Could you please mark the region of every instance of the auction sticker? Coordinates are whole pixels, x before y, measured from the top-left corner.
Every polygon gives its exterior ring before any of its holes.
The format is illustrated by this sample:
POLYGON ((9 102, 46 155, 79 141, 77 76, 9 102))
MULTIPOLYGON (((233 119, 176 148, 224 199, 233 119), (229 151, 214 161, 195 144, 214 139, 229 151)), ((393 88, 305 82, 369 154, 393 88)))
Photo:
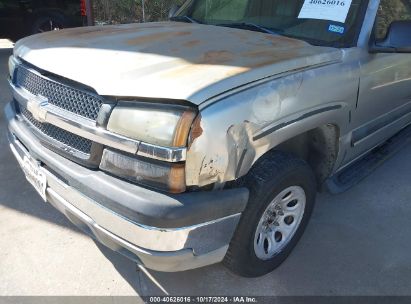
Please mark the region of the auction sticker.
POLYGON ((352 3, 352 0, 305 0, 299 15, 298 18, 301 19, 312 19, 327 20, 345 23, 348 13, 352 3))

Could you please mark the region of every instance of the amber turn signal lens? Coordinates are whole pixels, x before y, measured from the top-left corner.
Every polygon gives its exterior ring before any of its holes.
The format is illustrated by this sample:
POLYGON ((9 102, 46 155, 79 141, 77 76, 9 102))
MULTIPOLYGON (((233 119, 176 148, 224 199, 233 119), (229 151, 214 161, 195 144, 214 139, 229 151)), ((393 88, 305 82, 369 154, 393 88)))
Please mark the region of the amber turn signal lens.
POLYGON ((195 112, 194 112, 190 110, 186 110, 182 115, 176 128, 176 129, 173 142, 173 146, 176 147, 182 147, 187 145, 187 142, 191 126, 196 115, 195 112))
POLYGON ((185 175, 185 165, 183 164, 175 164, 170 167, 169 181, 168 183, 169 187, 169 192, 172 193, 181 193, 185 191, 186 190, 185 175))

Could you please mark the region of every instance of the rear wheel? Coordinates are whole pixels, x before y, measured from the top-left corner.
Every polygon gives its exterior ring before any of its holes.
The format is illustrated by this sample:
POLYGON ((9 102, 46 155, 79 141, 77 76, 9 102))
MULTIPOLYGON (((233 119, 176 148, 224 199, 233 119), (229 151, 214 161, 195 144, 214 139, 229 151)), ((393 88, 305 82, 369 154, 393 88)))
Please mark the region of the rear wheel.
POLYGON ((308 223, 314 206, 316 193, 316 182, 314 174, 306 162, 291 155, 282 152, 274 151, 259 161, 246 178, 246 185, 250 191, 250 198, 230 245, 224 263, 230 270, 239 275, 247 277, 255 277, 267 274, 279 266, 288 256, 302 235, 308 223))

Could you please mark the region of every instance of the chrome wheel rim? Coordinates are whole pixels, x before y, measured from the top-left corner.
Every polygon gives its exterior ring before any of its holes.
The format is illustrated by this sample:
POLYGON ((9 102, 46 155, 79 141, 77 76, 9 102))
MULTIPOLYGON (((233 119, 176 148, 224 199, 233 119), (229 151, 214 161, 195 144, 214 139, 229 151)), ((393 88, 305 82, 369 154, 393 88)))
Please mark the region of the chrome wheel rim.
POLYGON ((254 250, 256 255, 259 259, 266 260, 270 259, 282 250, 290 241, 293 237, 301 223, 304 214, 306 202, 306 195, 304 189, 299 186, 292 186, 284 190, 275 197, 270 203, 264 212, 258 224, 255 235, 254 242, 254 250))

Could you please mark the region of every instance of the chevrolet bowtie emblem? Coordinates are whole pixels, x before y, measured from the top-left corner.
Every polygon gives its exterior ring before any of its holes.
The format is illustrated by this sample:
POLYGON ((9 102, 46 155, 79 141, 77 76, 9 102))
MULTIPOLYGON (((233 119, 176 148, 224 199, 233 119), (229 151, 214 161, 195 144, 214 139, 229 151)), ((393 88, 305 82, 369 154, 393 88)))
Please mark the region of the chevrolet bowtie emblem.
POLYGON ((47 98, 43 96, 39 95, 38 95, 33 98, 29 99, 27 103, 27 110, 30 111, 33 116, 33 118, 39 121, 40 122, 44 122, 46 121, 47 111, 46 107, 49 103, 47 98))

